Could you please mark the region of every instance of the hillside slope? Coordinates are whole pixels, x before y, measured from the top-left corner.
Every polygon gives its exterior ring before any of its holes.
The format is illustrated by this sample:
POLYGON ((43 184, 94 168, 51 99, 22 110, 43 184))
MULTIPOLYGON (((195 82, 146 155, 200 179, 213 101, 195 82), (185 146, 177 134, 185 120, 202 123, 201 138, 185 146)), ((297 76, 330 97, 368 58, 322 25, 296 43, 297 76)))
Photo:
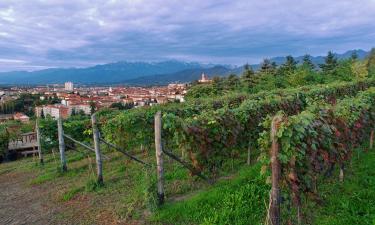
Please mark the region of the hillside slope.
POLYGON ((152 85, 156 84, 159 85, 163 85, 174 82, 189 82, 200 79, 202 72, 211 77, 214 76, 221 76, 228 75, 232 70, 226 67, 222 66, 216 66, 209 68, 193 69, 189 69, 169 74, 163 74, 148 76, 144 76, 139 78, 123 81, 127 84, 132 85, 152 85))
MULTIPOLYGON (((177 202, 171 202, 161 208, 153 218, 154 223, 167 224, 223 224, 231 225, 262 224, 265 220, 267 210, 268 194, 270 187, 264 183, 265 179, 260 176, 260 165, 256 165, 252 167, 244 166, 237 174, 233 180, 221 181, 212 187, 202 191, 190 198, 177 202)), ((370 225, 375 223, 375 148, 367 152, 359 151, 355 151, 351 166, 347 170, 345 179, 343 184, 338 182, 338 171, 328 180, 322 184, 319 192, 322 200, 320 203, 311 202, 307 204, 305 203, 303 209, 303 215, 308 224, 325 225, 353 224, 360 225, 370 225)))

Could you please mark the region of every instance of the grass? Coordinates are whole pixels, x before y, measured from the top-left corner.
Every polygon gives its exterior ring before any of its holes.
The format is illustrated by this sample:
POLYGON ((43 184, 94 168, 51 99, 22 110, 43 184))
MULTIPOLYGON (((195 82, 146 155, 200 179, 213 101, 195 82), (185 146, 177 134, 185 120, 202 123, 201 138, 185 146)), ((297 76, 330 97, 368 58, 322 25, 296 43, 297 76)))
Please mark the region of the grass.
MULTIPOLYGON (((116 152, 108 152, 104 153, 111 158, 103 161, 103 165, 104 185, 97 185, 96 178, 95 156, 91 152, 89 157, 86 152, 68 151, 66 155, 68 171, 63 173, 60 168, 60 162, 58 153, 44 155, 44 165, 40 165, 37 159, 29 157, 8 163, 0 164, 0 175, 10 173, 16 173, 25 174, 26 183, 31 186, 41 187, 41 190, 50 190, 46 195, 58 205, 68 205, 70 209, 65 211, 61 217, 64 220, 73 221, 80 224, 92 224, 101 219, 101 213, 106 214, 103 219, 107 220, 120 221, 126 223, 131 220, 143 220, 148 211, 155 209, 155 178, 156 174, 154 168, 146 172, 145 168, 140 164, 129 160, 120 153, 116 152), (111 219, 108 217, 107 212, 110 212, 111 219)), ((190 177, 187 170, 178 165, 174 162, 167 159, 165 160, 166 190, 166 196, 171 197, 183 194, 206 185, 202 182, 190 177)), ((154 155, 148 156, 141 156, 144 161, 154 161, 154 155)))
POLYGON ((63 194, 62 199, 64 201, 68 201, 72 199, 79 193, 83 191, 83 188, 81 187, 78 187, 71 189, 65 193, 63 194))
POLYGON ((265 215, 266 209, 265 203, 267 200, 269 190, 269 186, 264 183, 264 178, 260 176, 260 164, 250 167, 244 166, 232 180, 224 180, 217 183, 212 187, 202 191, 187 200, 180 202, 167 203, 166 205, 158 210, 152 219, 155 223, 164 224, 253 224, 262 224, 265 215))
MULTIPOLYGON (((259 164, 251 167, 243 166, 232 180, 222 181, 209 188, 200 191, 192 197, 178 202, 169 202, 155 213, 151 219, 155 224, 200 224, 204 225, 213 224, 231 224, 235 225, 246 224, 263 224, 265 217, 268 200, 269 186, 264 184, 264 179, 260 176, 259 164)), ((375 149, 364 152, 367 147, 361 149, 356 149, 351 163, 348 167, 345 174, 345 179, 343 183, 338 182, 338 171, 336 171, 336 175, 329 179, 324 180, 319 187, 319 193, 323 201, 319 204, 309 199, 304 203, 303 210, 305 216, 303 224, 335 225, 346 224, 375 225, 375 149)))
POLYGON ((360 151, 354 154, 354 158, 351 165, 348 169, 344 182, 340 183, 336 181, 327 182, 321 185, 320 192, 324 200, 323 206, 312 204, 306 209, 314 211, 314 224, 327 225, 345 224, 368 225, 375 225, 375 148, 366 153, 362 151, 360 151))
MULTIPOLYGON (((89 224, 120 221, 125 224, 137 221, 142 224, 204 224, 229 224, 233 225, 252 224, 263 224, 265 218, 270 186, 265 183, 265 178, 260 175, 260 165, 246 166, 243 161, 237 160, 228 164, 226 169, 219 174, 227 178, 221 179, 212 186, 196 178, 190 176, 184 168, 168 159, 165 160, 165 186, 167 203, 159 209, 155 207, 155 169, 145 170, 143 166, 127 159, 119 153, 107 151, 106 155, 110 156, 110 160, 105 160, 103 165, 104 185, 100 186, 96 184, 95 165, 95 158, 79 152, 67 152, 68 172, 63 174, 59 168, 59 162, 58 155, 45 154, 45 165, 39 165, 37 159, 27 158, 9 163, 0 164, 0 176, 9 173, 27 174, 27 184, 49 190, 51 199, 58 205, 67 207, 64 213, 56 218, 66 221, 72 221, 76 224, 89 224)), ((319 193, 323 201, 319 204, 310 200, 304 204, 303 211, 305 216, 303 224, 317 224, 327 225, 344 224, 375 225, 375 148, 366 153, 361 150, 355 153, 351 165, 347 167, 344 183, 339 183, 336 175, 320 184, 319 193)), ((149 155, 141 158, 149 162, 154 160, 154 155, 149 155)))

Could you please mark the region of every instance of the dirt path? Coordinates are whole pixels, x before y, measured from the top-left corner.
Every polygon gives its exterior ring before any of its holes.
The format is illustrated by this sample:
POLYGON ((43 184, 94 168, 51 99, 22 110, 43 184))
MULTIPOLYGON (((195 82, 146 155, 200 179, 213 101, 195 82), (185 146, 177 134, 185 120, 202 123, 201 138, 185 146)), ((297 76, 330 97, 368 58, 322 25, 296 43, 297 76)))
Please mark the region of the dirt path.
MULTIPOLYGON (((59 211, 56 205, 53 205, 48 196, 50 191, 46 188, 34 187, 27 183, 31 177, 30 175, 23 173, 17 173, 13 172, 0 175, 0 224, 8 225, 31 224, 35 225, 56 224, 56 218, 59 211)), ((58 224, 62 224, 60 220, 58 224)))

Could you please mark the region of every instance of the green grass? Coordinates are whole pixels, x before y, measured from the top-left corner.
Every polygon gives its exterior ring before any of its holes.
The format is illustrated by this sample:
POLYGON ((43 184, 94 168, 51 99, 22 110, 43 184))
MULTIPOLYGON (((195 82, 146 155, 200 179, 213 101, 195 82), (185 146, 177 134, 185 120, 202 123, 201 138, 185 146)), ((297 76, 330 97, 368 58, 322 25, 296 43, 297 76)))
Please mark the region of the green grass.
POLYGON ((260 177, 260 166, 256 165, 251 167, 244 166, 238 173, 234 179, 220 181, 212 187, 202 191, 190 198, 182 202, 168 203, 157 211, 152 220, 157 223, 164 224, 241 224, 262 224, 265 216, 266 208, 266 202, 268 198, 269 186, 265 184, 264 177, 260 177))
MULTIPOLYGON (((260 165, 245 166, 242 158, 228 163, 220 175, 229 177, 220 180, 212 186, 199 179, 190 176, 187 170, 172 161, 165 160, 165 176, 166 204, 159 208, 155 207, 155 169, 145 170, 142 165, 130 161, 119 153, 105 153, 112 159, 103 161, 104 186, 98 186, 96 182, 95 158, 76 152, 67 152, 68 172, 63 174, 60 169, 58 155, 45 154, 45 165, 39 165, 36 159, 28 158, 9 163, 0 164, 0 175, 11 173, 27 174, 29 185, 42 186, 54 191, 52 197, 57 204, 74 203, 74 207, 65 211, 61 218, 80 224, 93 224, 100 220, 99 214, 103 212, 110 212, 115 222, 119 220, 125 223, 136 220, 149 224, 177 225, 182 224, 218 224, 222 225, 263 224, 265 219, 270 187, 265 182, 265 178, 260 175, 260 165), (145 212, 152 212, 151 216, 147 217, 145 212), (89 204, 89 209, 84 205, 89 204)), ((332 178, 323 180, 319 187, 319 193, 323 201, 319 204, 309 200, 303 205, 304 219, 303 224, 333 225, 344 224, 375 225, 375 148, 366 153, 361 150, 354 152, 351 164, 346 170, 344 183, 339 183, 337 172, 332 178)), ((154 160, 154 156, 150 155, 141 159, 148 161, 154 160)))
POLYGON ((83 191, 83 188, 81 187, 77 187, 72 189, 71 189, 65 193, 64 194, 62 197, 63 202, 64 201, 68 201, 72 199, 79 193, 83 191))
POLYGON ((351 165, 345 175, 346 175, 344 182, 342 184, 334 180, 322 184, 320 188, 320 193, 324 200, 323 206, 312 204, 307 208, 314 211, 314 224, 325 225, 353 224, 360 225, 375 225, 375 148, 366 153, 362 151, 357 154, 357 152, 354 153, 354 158, 351 165))
MULTIPOLYGON (((269 186, 264 183, 265 179, 260 176, 259 165, 251 167, 244 166, 232 180, 222 181, 209 188, 200 191, 195 195, 189 198, 176 202, 169 202, 155 213, 151 219, 155 224, 231 224, 235 225, 244 224, 263 224, 265 217, 268 200, 269 186)), ((303 207, 304 217, 303 224, 332 225, 337 225, 344 224, 375 225, 375 149, 364 152, 364 148, 355 150, 352 162, 347 168, 345 174, 345 179, 343 183, 338 182, 338 170, 332 178, 323 180, 319 187, 319 193, 323 202, 318 204, 310 199, 305 202, 303 207)), ((283 224, 286 224, 285 214, 283 224)), ((281 206, 285 208, 286 204, 281 206)))

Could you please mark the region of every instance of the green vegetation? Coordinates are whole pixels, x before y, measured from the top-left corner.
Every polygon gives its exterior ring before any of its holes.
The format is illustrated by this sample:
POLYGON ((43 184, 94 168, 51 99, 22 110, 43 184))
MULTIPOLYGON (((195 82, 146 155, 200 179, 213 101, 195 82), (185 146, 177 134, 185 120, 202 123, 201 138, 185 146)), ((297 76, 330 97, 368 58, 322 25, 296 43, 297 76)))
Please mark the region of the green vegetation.
POLYGON ((171 202, 160 208, 153 218, 153 221, 165 224, 229 224, 261 224, 264 220, 266 212, 266 206, 268 199, 269 186, 265 184, 264 179, 259 173, 260 163, 251 167, 243 167, 236 175, 233 179, 218 181, 213 187, 201 191, 197 193, 192 197, 180 202, 171 202))
MULTIPOLYGON (((250 167, 244 166, 232 180, 224 180, 219 182, 211 188, 202 190, 197 193, 192 197, 180 202, 172 202, 167 204, 158 211, 152 219, 155 223, 167 224, 264 224, 268 204, 268 195, 270 187, 264 182, 264 178, 260 174, 261 166, 259 163, 250 167)), ((319 193, 322 198, 320 201, 308 201, 304 203, 303 211, 306 216, 304 224, 322 224, 326 225, 343 224, 373 224, 375 217, 375 198, 374 187, 375 183, 374 172, 375 154, 374 149, 365 151, 366 147, 353 150, 353 162, 347 166, 347 175, 342 183, 338 182, 338 170, 333 171, 335 176, 333 176, 320 183, 319 193)), ((289 209, 284 209, 287 213, 289 209)), ((283 224, 288 221, 285 219, 283 224)))
POLYGON ((324 199, 323 205, 312 202, 306 207, 306 211, 313 212, 313 218, 314 224, 326 225, 345 224, 372 225, 375 221, 375 188, 374 190, 375 182, 375 154, 373 149, 366 152, 360 149, 358 152, 354 152, 353 157, 354 158, 352 163, 348 169, 348 175, 342 184, 337 182, 325 182, 321 184, 319 192, 324 199))
MULTIPOLYGON (((333 169, 337 164, 343 171, 350 161, 354 148, 369 140, 371 131, 373 131, 375 122, 375 88, 371 88, 365 91, 359 93, 354 97, 341 99, 334 106, 318 102, 299 114, 285 118, 279 126, 277 133, 277 138, 281 146, 280 152, 278 156, 282 167, 281 176, 281 181, 282 189, 285 193, 284 197, 289 204, 294 206, 300 208, 302 204, 302 197, 310 195, 319 196, 318 180, 325 182, 323 178, 331 176, 333 169)), ((263 152, 263 160, 265 169, 269 166, 269 151, 271 144, 271 138, 270 119, 264 122, 264 126, 267 128, 262 134, 260 140, 263 152)))
POLYGON ((0 123, 0 163, 4 160, 7 153, 8 145, 9 141, 16 140, 21 133, 29 132, 33 130, 34 129, 33 124, 25 124, 18 121, 11 120, 3 123, 0 123))
POLYGON ((20 95, 17 99, 6 102, 4 104, 0 104, 0 113, 5 114, 11 114, 15 112, 23 112, 29 116, 34 116, 34 112, 35 106, 38 106, 47 104, 51 104, 60 103, 59 99, 55 96, 42 100, 40 99, 41 95, 37 94, 25 94, 25 93, 20 95))
POLYGON ((328 102, 335 102, 339 99, 355 95, 358 91, 365 90, 375 84, 375 80, 369 79, 364 81, 336 83, 327 85, 313 85, 284 90, 275 90, 267 93, 261 92, 256 94, 227 96, 212 100, 187 102, 186 104, 161 106, 144 109, 145 108, 131 110, 120 113, 102 125, 102 132, 105 137, 118 145, 132 149, 143 146, 148 150, 153 149, 153 124, 154 114, 160 109, 163 113, 163 135, 166 148, 173 150, 177 154, 190 161, 197 170, 206 172, 210 175, 216 176, 225 160, 237 158, 244 155, 250 143, 256 154, 257 146, 256 142, 263 128, 258 126, 268 115, 274 114, 283 109, 289 115, 294 115, 303 110, 313 101, 320 100, 328 102))
POLYGON ((361 80, 367 78, 375 77, 375 50, 373 49, 367 59, 363 61, 358 60, 355 55, 349 59, 341 60, 337 60, 335 56, 332 52, 328 53, 324 64, 319 65, 319 67, 315 66, 311 61, 309 55, 305 55, 302 62, 298 62, 291 56, 287 56, 285 63, 279 66, 267 59, 264 60, 259 70, 255 71, 248 65, 244 65, 244 70, 239 80, 234 76, 230 76, 226 78, 214 77, 212 84, 198 84, 193 86, 186 97, 189 100, 207 97, 219 97, 229 93, 237 92, 248 93, 256 93, 263 90, 271 90, 279 88, 283 88, 298 87, 303 85, 324 84, 340 81, 350 81, 361 80))

